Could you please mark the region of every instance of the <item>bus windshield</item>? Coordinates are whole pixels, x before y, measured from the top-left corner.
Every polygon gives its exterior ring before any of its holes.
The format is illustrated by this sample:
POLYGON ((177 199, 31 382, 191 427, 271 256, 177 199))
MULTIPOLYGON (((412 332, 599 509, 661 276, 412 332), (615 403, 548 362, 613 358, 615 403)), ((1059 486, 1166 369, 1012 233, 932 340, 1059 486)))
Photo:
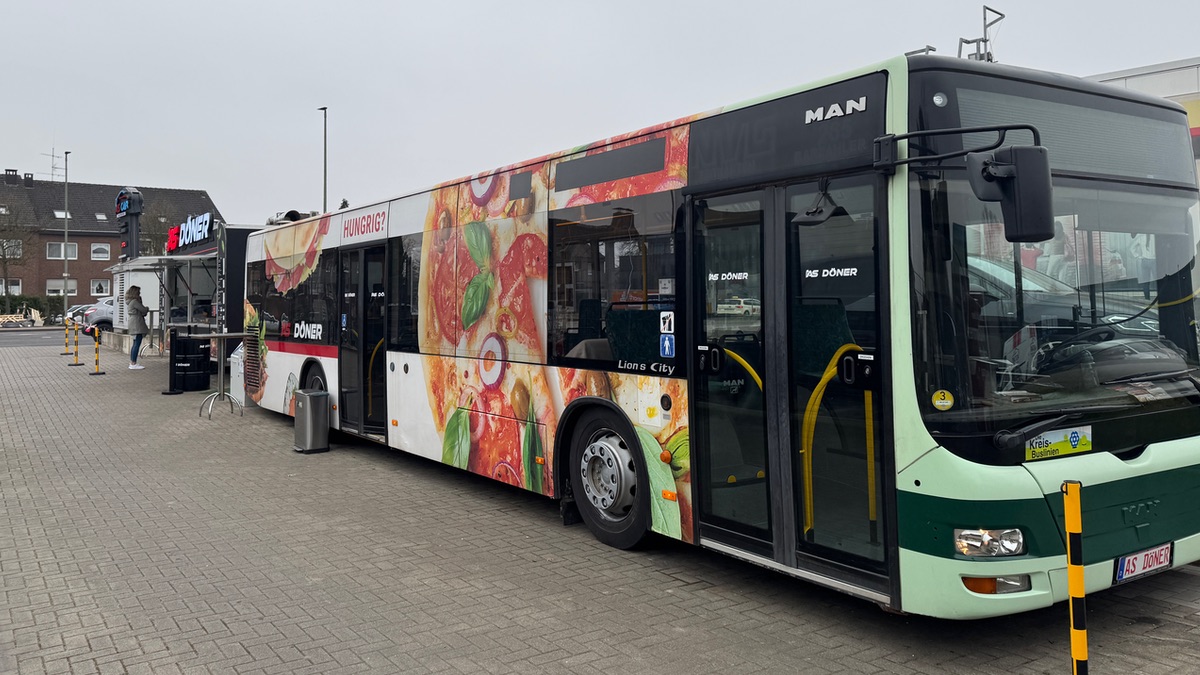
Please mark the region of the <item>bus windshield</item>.
POLYGON ((915 229, 914 264, 916 380, 929 429, 943 436, 946 446, 974 458, 1001 463, 1029 458, 1023 449, 995 447, 994 434, 1065 416, 1061 426, 1091 425, 1095 449, 1123 452, 1151 441, 1191 434, 1200 401, 1196 287, 1197 196, 1193 191, 1141 188, 1057 178, 1054 186, 1055 236, 1037 245, 1006 242, 996 204, 977 201, 961 175, 939 180, 916 177, 912 193, 915 229), (1112 420, 1157 413, 1165 414, 1162 423, 1144 424, 1142 435, 1097 428, 1112 420), (942 223, 933 214, 947 213, 942 223))

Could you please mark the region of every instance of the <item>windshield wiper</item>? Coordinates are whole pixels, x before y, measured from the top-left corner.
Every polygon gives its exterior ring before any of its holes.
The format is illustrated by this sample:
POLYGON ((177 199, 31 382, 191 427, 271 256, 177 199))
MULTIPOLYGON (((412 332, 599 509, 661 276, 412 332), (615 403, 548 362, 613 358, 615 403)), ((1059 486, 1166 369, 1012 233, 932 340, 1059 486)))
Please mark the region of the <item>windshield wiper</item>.
POLYGON ((1168 380, 1182 377, 1200 370, 1200 368, 1191 368, 1180 370, 1163 372, 1147 373, 1138 374, 1101 382, 1100 385, 1108 385, 1147 381, 1168 380))
POLYGON ((1050 419, 1042 419, 1028 424, 1014 431, 1004 430, 998 431, 993 438, 993 443, 998 450, 1005 451, 1015 451, 1023 448, 1028 439, 1057 426, 1071 419, 1091 413, 1112 412, 1140 407, 1140 404, 1114 404, 1110 405, 1099 405, 1070 408, 1043 409, 1035 412, 1040 416, 1053 415, 1050 419))

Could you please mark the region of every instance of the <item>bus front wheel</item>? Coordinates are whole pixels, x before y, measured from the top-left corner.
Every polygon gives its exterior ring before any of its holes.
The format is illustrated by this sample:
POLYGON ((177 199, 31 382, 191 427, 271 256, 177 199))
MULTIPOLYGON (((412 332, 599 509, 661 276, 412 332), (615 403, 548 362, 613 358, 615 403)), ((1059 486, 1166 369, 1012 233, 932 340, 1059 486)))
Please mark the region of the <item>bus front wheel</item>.
POLYGON ((586 411, 574 428, 570 448, 569 473, 573 495, 581 516, 598 541, 620 549, 629 549, 640 543, 648 531, 649 507, 648 479, 636 440, 625 437, 630 432, 619 430, 628 427, 615 413, 601 409, 586 411))

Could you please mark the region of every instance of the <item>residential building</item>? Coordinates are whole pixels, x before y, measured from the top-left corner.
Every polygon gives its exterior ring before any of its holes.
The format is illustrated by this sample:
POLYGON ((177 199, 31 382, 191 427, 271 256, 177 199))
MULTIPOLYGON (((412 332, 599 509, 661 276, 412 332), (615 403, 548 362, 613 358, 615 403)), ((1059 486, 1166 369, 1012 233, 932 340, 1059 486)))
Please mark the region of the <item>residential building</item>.
MULTIPOLYGON (((118 262, 121 255, 120 222, 114 214, 116 196, 125 185, 112 184, 70 183, 64 195, 64 182, 35 180, 31 174, 8 168, 0 185, 0 294, 61 296, 65 287, 72 304, 93 302, 112 293, 113 275, 105 270, 118 262), (69 222, 65 210, 64 198, 69 198, 69 222), (64 281, 64 255, 68 278, 64 281)), ((224 220, 205 190, 145 187, 138 185, 143 197, 141 253, 145 255, 162 254, 168 228, 185 221, 189 216, 211 213, 214 220, 224 220)))

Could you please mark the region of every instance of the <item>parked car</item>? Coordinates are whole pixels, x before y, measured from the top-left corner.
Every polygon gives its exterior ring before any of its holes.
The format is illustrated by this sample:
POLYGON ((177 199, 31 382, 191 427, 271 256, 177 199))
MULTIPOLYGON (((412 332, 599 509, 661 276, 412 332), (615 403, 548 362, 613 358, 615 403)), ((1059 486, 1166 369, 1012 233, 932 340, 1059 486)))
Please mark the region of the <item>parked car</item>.
POLYGON ((736 296, 718 302, 716 314, 757 315, 761 313, 761 304, 760 300, 753 298, 741 298, 736 296))
MULTIPOLYGON (((82 321, 82 316, 84 311, 91 306, 91 303, 84 303, 70 306, 66 312, 66 316, 70 317, 73 321, 82 321)), ((62 314, 56 314, 59 318, 58 323, 61 323, 62 314)))
POLYGON ((115 297, 111 296, 102 299, 96 303, 89 306, 83 311, 82 323, 87 327, 95 326, 102 331, 111 331, 113 326, 113 316, 115 297))

